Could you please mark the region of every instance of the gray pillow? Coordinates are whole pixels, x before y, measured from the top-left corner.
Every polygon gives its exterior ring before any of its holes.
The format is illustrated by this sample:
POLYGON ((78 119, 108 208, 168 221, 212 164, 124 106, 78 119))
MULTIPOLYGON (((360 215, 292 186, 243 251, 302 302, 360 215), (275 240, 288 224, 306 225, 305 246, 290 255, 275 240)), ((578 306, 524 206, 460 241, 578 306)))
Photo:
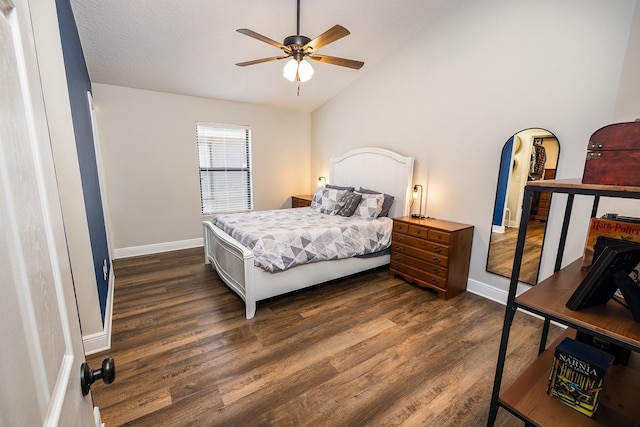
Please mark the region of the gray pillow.
POLYGON ((329 189, 320 187, 316 192, 311 204, 311 209, 312 209, 321 213, 330 214, 335 214, 342 206, 340 201, 347 191, 343 190, 329 189))
POLYGON ((384 198, 382 209, 378 217, 387 217, 389 213, 391 207, 394 201, 394 196, 389 195, 381 192, 367 189, 360 187, 359 192, 369 194, 383 194, 384 198))
POLYGON ((325 185, 325 188, 331 189, 344 190, 350 191, 350 192, 355 190, 355 188, 353 187, 349 187, 339 186, 330 184, 326 184, 328 185, 325 185))
POLYGON ((347 192, 343 197, 341 201, 343 205, 337 213, 339 215, 346 217, 352 216, 362 200, 362 195, 351 192, 347 192))

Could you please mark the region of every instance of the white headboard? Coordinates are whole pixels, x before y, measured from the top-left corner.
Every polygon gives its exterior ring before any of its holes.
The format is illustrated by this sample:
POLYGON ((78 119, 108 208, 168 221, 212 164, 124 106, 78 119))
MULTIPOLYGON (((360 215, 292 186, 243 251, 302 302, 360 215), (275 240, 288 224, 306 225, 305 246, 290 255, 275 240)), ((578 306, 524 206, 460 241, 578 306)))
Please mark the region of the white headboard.
POLYGON ((330 172, 329 183, 342 186, 353 186, 357 190, 361 187, 385 193, 396 197, 389 213, 389 217, 409 216, 411 201, 414 158, 402 156, 389 150, 371 147, 365 147, 350 151, 339 157, 330 159, 330 172))

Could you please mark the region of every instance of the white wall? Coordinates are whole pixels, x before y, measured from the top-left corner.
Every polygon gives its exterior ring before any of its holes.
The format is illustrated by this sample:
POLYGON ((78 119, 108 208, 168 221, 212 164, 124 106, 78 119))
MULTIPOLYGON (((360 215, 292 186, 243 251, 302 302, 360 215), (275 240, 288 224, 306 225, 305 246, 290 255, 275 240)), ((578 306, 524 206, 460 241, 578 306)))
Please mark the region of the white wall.
POLYGON ((100 148, 104 166, 112 242, 116 258, 124 256, 194 245, 202 238, 200 196, 195 127, 195 122, 250 125, 252 130, 252 143, 254 206, 256 210, 275 209, 290 206, 290 196, 294 194, 308 194, 313 188, 309 173, 310 151, 310 114, 249 104, 169 94, 94 83, 93 89, 100 148))
POLYGON ((640 1, 637 1, 630 34, 619 87, 614 117, 615 122, 633 121, 640 118, 640 84, 637 82, 640 75, 640 1))
MULTIPOLYGON (((323 175, 328 159, 354 147, 378 146, 416 157, 414 178, 416 183, 428 186, 427 215, 475 225, 470 277, 472 283, 504 290, 509 286, 506 279, 485 272, 486 259, 501 149, 511 135, 524 128, 539 127, 553 131, 561 146, 557 178, 581 177, 589 136, 598 128, 612 122, 624 62, 627 89, 637 87, 637 53, 628 53, 628 48, 639 50, 637 40, 627 46, 636 0, 546 0, 536 1, 489 0, 464 2, 417 36, 393 57, 377 66, 332 100, 312 113, 311 176, 323 175)), ((565 261, 571 261, 581 255, 590 208, 590 204, 579 200, 573 209, 586 214, 572 223, 565 261)), ((561 197, 555 197, 548 227, 561 226, 561 197)), ((555 252, 545 251, 541 278, 552 272, 555 252)), ((617 103, 627 118, 638 104, 625 98, 617 103)), ((558 232, 551 231, 547 248, 556 246, 558 232)))

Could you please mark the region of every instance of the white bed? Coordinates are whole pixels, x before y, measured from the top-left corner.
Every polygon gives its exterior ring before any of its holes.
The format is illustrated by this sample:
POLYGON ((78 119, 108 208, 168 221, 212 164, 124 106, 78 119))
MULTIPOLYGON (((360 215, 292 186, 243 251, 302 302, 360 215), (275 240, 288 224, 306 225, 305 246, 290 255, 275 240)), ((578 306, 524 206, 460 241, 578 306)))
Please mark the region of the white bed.
MULTIPOLYGON (((390 255, 364 258, 352 258, 312 263, 273 273, 268 272, 254 265, 254 255, 251 251, 209 221, 204 221, 203 226, 204 230, 205 264, 212 264, 220 278, 245 301, 247 320, 255 316, 257 302, 269 298, 388 264, 390 255), (327 268, 327 263, 331 263, 331 268, 327 268)), ((336 185, 362 187, 392 195, 395 199, 388 217, 405 216, 409 214, 412 190, 413 157, 406 157, 385 149, 368 147, 350 151, 339 157, 330 159, 330 172, 329 183, 336 185)))

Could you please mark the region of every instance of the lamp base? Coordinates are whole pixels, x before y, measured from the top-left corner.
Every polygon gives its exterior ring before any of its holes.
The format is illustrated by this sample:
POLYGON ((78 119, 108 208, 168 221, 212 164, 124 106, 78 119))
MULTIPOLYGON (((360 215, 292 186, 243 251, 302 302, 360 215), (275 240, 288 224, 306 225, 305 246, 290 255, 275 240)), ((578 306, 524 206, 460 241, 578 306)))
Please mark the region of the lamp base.
POLYGON ((412 214, 411 216, 412 218, 421 219, 428 219, 433 220, 436 218, 432 217, 423 215, 416 214, 412 214))

